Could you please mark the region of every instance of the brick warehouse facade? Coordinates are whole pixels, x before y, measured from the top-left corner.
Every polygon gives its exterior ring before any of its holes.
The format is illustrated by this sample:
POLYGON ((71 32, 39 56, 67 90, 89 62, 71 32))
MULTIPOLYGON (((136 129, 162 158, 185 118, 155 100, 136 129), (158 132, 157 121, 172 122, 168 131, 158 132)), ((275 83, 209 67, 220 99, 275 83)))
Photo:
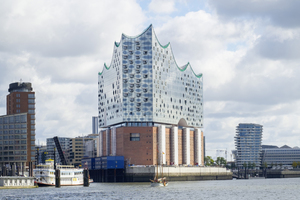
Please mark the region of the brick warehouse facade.
POLYGON ((142 165, 156 165, 158 160, 158 164, 175 165, 204 165, 203 136, 203 132, 200 132, 199 129, 191 130, 188 128, 178 129, 178 127, 170 127, 168 128, 163 125, 157 127, 153 126, 149 127, 130 127, 126 126, 122 127, 115 127, 101 131, 100 132, 99 142, 101 148, 98 156, 107 156, 111 155, 116 156, 123 156, 127 162, 127 164, 142 165), (132 138, 132 134, 138 134, 140 135, 132 138), (160 145, 163 139, 164 138, 164 145, 160 145))
POLYGON ((202 74, 195 74, 189 63, 179 68, 175 60, 170 43, 164 46, 160 44, 156 36, 151 24, 143 33, 135 37, 127 36, 123 34, 119 43, 115 42, 113 56, 110 66, 104 65, 103 70, 98 75, 98 116, 100 132, 99 138, 98 155, 103 156, 113 155, 124 156, 127 163, 139 165, 167 164, 182 165, 180 164, 194 165, 196 164, 203 165, 204 157, 203 133, 200 128, 203 128, 203 79, 202 74))

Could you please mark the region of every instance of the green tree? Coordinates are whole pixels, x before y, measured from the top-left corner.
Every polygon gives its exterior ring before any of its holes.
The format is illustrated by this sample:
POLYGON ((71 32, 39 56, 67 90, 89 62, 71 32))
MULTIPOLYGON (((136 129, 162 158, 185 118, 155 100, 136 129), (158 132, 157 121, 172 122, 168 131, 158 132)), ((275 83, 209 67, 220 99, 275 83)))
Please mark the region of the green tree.
POLYGON ((205 164, 206 166, 210 166, 214 165, 214 161, 210 156, 206 156, 204 160, 205 160, 205 164))
POLYGON ((292 164, 292 167, 295 168, 298 166, 297 162, 294 161, 292 164))
POLYGON ((226 162, 225 158, 221 157, 217 157, 216 161, 214 162, 219 166, 226 166, 227 162, 226 162))
POLYGON ((256 166, 256 165, 253 161, 252 166, 253 170, 256 166))
POLYGON ((250 169, 252 168, 252 163, 249 161, 247 165, 249 170, 250 169))

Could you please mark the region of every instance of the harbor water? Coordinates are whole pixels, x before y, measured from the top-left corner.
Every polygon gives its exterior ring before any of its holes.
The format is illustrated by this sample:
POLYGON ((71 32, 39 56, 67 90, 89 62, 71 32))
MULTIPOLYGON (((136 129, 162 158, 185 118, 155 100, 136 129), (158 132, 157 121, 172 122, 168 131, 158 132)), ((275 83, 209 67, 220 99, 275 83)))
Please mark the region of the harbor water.
POLYGON ((41 199, 45 200, 64 199, 190 199, 188 200, 195 199, 241 199, 245 200, 262 199, 299 199, 300 178, 283 178, 281 179, 250 179, 246 180, 242 179, 239 180, 207 181, 175 182, 170 182, 167 187, 150 187, 150 183, 91 183, 90 187, 76 186, 67 186, 59 188, 51 187, 43 187, 31 189, 0 189, 0 200, 9 199, 9 200, 22 199, 41 199))

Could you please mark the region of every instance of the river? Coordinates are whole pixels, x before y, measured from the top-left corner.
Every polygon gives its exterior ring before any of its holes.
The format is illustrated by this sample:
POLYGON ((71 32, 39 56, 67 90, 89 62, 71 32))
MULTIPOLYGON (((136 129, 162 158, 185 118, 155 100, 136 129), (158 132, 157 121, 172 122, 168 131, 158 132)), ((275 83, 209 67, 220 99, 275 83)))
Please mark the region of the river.
POLYGON ((43 187, 31 189, 4 189, 0 190, 0 200, 8 199, 10 200, 21 199, 40 199, 44 200, 65 199, 168 199, 180 199, 184 200, 199 199, 210 199, 219 200, 228 199, 232 200, 237 199, 241 200, 272 199, 300 199, 299 189, 300 191, 300 178, 283 178, 281 179, 257 179, 241 180, 205 181, 175 182, 170 182, 167 187, 150 187, 150 183, 91 183, 90 187, 76 186, 56 188, 54 187, 43 187))

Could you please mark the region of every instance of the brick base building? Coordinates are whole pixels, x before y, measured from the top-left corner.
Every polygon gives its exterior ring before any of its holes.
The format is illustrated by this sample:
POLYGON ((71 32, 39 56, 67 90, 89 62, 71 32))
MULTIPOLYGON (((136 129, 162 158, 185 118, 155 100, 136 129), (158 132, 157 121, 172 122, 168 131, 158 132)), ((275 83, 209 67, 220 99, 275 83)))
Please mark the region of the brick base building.
POLYGON ((112 127, 102 131, 100 133, 99 139, 98 156, 124 156, 124 158, 127 162, 127 164, 142 165, 154 165, 158 164, 175 165, 204 165, 204 155, 203 132, 199 129, 162 125, 155 125, 157 126, 133 127, 124 126, 116 127, 112 127))

